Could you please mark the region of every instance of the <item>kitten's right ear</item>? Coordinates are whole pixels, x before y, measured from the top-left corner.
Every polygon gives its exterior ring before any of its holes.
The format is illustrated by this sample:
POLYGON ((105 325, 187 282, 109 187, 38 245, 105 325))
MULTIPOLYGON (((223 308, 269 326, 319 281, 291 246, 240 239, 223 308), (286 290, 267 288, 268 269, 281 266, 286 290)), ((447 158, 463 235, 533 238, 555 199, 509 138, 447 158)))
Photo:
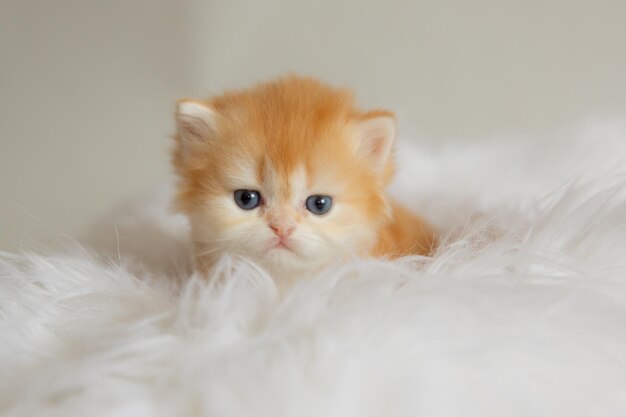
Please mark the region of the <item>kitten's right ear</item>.
POLYGON ((179 139, 183 148, 191 146, 195 143, 205 142, 213 137, 217 131, 217 113, 207 104, 199 100, 183 99, 177 102, 176 119, 179 139))

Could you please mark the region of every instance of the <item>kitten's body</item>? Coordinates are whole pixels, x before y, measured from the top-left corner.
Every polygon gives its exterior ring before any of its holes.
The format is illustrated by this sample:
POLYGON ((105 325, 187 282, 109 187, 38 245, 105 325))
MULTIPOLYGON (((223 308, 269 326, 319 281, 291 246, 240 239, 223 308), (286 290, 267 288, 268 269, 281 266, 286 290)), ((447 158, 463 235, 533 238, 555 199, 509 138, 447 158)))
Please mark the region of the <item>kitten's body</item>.
POLYGON ((293 276, 316 270, 333 261, 351 255, 367 255, 393 257, 412 254, 429 254, 433 250, 435 239, 431 228, 405 209, 388 201, 384 191, 393 174, 393 162, 390 156, 395 133, 395 122, 391 113, 384 111, 363 112, 357 109, 349 92, 332 88, 309 78, 289 77, 244 91, 226 94, 208 101, 181 100, 177 113, 178 131, 174 162, 180 181, 177 203, 190 219, 198 267, 205 270, 223 253, 236 253, 253 259, 277 276, 293 276))

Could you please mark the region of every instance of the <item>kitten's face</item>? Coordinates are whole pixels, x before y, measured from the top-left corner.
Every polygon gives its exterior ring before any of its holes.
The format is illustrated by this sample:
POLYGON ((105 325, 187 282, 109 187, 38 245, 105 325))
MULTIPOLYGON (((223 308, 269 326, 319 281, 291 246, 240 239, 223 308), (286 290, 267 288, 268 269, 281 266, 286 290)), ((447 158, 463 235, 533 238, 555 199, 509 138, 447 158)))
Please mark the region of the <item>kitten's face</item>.
POLYGON ((307 79, 289 78, 248 91, 225 95, 208 102, 180 101, 178 112, 178 147, 175 153, 175 164, 181 179, 178 202, 190 218, 198 263, 210 265, 222 253, 236 253, 250 258, 275 273, 314 269, 347 254, 365 252, 374 244, 378 228, 387 220, 388 208, 383 193, 391 169, 387 159, 394 132, 393 119, 385 112, 362 114, 355 111, 348 95, 307 79))

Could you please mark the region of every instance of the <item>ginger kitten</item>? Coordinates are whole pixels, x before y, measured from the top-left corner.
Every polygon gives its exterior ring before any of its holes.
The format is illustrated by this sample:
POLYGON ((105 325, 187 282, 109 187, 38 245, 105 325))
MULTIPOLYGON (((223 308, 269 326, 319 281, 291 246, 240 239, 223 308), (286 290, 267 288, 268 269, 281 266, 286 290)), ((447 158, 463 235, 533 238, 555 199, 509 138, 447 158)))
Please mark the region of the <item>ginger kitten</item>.
POLYGON ((176 144, 173 161, 180 179, 176 203, 190 220, 197 265, 205 273, 219 256, 225 253, 239 254, 256 261, 276 277, 294 277, 316 270, 334 260, 356 254, 391 258, 412 254, 430 255, 435 245, 435 236, 431 227, 386 197, 385 190, 393 175, 392 147, 396 132, 394 114, 381 110, 364 112, 356 108, 350 92, 330 87, 313 79, 290 76, 248 90, 232 92, 207 100, 184 99, 178 102, 176 144))

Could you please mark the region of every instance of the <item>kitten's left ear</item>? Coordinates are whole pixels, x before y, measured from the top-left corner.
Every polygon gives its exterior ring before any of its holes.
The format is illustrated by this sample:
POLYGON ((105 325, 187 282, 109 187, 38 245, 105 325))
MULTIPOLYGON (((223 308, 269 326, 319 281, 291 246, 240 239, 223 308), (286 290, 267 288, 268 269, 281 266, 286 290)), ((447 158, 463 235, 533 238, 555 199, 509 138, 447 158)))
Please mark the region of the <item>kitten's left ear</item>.
POLYGON ((186 99, 182 99, 177 102, 176 120, 178 131, 178 137, 184 149, 196 143, 201 143, 211 139, 216 135, 217 129, 217 114, 208 104, 198 100, 186 99))
POLYGON ((379 170, 383 170, 390 155, 396 134, 396 126, 395 117, 393 113, 385 111, 374 111, 365 114, 356 122, 357 152, 364 157, 370 160, 374 167, 379 170))

